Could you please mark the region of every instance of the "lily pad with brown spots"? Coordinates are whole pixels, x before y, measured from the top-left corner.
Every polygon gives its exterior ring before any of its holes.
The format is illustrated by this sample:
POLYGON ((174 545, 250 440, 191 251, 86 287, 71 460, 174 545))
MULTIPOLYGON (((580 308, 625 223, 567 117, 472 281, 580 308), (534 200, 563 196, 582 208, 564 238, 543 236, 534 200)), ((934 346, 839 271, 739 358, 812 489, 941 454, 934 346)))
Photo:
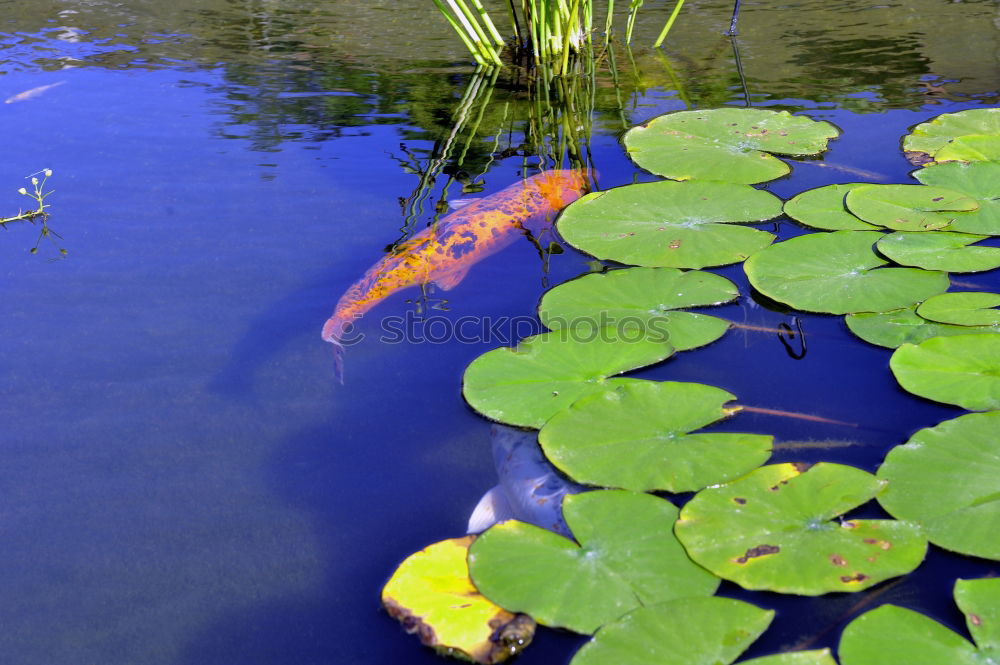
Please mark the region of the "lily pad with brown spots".
POLYGON ((749 589, 808 595, 840 591, 857 591, 915 569, 923 559, 928 543, 915 523, 890 520, 836 519, 842 514, 874 498, 882 489, 885 482, 862 470, 838 464, 821 463, 814 466, 782 464, 764 466, 728 484, 702 490, 683 507, 675 532, 693 560, 718 575, 749 589))

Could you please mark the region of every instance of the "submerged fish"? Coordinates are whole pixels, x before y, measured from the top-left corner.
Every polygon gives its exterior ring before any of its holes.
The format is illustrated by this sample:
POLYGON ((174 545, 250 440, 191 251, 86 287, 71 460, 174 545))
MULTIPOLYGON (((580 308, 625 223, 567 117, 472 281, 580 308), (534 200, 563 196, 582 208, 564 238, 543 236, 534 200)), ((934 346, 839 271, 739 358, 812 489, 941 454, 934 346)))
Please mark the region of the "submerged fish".
POLYGON ((468 533, 479 533, 495 523, 509 519, 518 519, 572 538, 562 514, 562 500, 566 495, 586 491, 586 487, 567 479, 546 459, 537 440, 537 431, 520 429, 497 424, 492 426, 490 438, 499 483, 482 497, 469 519, 468 533))
POLYGON ((7 98, 4 103, 8 104, 25 101, 32 99, 39 96, 50 89, 57 87, 65 83, 65 81, 59 81, 55 83, 39 86, 14 95, 7 98))
POLYGON ((322 338, 334 345, 338 377, 342 379, 342 337, 351 323, 391 294, 405 288, 433 282, 446 291, 460 283, 472 265, 513 241, 520 233, 531 230, 536 236, 550 227, 558 211, 585 193, 588 182, 586 170, 553 170, 538 174, 460 208, 398 246, 367 271, 340 299, 333 314, 323 326, 322 338))

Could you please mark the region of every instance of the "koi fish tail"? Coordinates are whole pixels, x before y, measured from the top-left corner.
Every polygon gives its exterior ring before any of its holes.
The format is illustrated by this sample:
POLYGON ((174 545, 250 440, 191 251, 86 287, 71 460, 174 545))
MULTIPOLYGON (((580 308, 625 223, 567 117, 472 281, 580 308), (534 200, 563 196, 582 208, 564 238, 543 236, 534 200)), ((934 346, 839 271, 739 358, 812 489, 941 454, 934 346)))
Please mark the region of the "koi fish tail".
POLYGON ((323 328, 322 333, 322 338, 333 345, 334 363, 335 376, 342 385, 344 384, 344 364, 343 357, 345 349, 341 341, 344 333, 350 321, 346 320, 341 317, 334 315, 328 319, 323 328))

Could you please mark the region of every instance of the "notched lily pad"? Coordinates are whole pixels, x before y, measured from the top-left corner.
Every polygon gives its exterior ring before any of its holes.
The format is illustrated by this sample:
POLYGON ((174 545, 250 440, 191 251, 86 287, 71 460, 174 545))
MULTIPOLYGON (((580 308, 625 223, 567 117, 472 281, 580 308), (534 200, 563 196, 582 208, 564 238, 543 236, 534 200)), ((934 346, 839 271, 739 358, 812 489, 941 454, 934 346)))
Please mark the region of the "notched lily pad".
POLYGON ((950 162, 950 163, 932 164, 913 172, 913 176, 923 184, 947 188, 964 193, 976 199, 980 206, 978 210, 959 215, 948 229, 957 232, 988 235, 1000 235, 1000 162, 950 162))
POLYGON ((486 597, 509 609, 530 614, 542 625, 561 627, 586 634, 638 607, 680 598, 713 595, 719 580, 690 561, 671 530, 678 511, 670 502, 651 495, 619 491, 594 491, 565 497, 563 505, 564 516, 577 542, 528 524, 514 520, 497 524, 481 535, 470 550, 469 567, 476 586, 486 597))
POLYGON ((829 185, 805 191, 788 200, 784 206, 784 213, 801 224, 814 228, 826 230, 879 230, 879 228, 860 219, 846 209, 844 199, 848 192, 865 185, 863 183, 851 183, 829 185))
POLYGON ((621 339, 628 335, 610 327, 591 331, 562 330, 529 337, 513 349, 504 347, 490 351, 476 358, 464 372, 463 393, 470 406, 487 417, 504 423, 539 429, 551 416, 567 407, 582 396, 610 389, 635 379, 612 379, 608 377, 660 361, 673 354, 673 346, 652 334, 642 339, 621 339))
POLYGON ((1000 602, 1000 579, 981 579, 977 580, 957 580, 955 587, 955 599, 965 614, 975 645, 941 624, 922 614, 905 608, 887 604, 865 613, 851 622, 844 630, 839 647, 840 665, 911 665, 915 663, 938 663, 952 665, 979 665, 992 662, 999 644, 996 617, 1000 602))
POLYGON ((975 199, 963 193, 945 188, 922 185, 890 185, 868 184, 853 189, 845 195, 845 205, 850 212, 866 222, 898 231, 925 231, 941 229, 950 226, 963 212, 977 210, 979 205, 975 199))
POLYGON ((814 466, 783 464, 764 466, 728 484, 703 490, 684 506, 674 530, 693 560, 713 572, 746 588, 809 595, 865 589, 885 579, 910 572, 923 560, 927 542, 916 524, 890 520, 862 520, 834 521, 835 517, 874 498, 885 484, 862 470, 837 464, 821 463, 814 466))
POLYGON ((852 333, 872 344, 894 349, 905 343, 918 344, 933 337, 973 334, 977 333, 1000 332, 1000 330, 990 327, 974 327, 942 324, 927 320, 916 313, 916 306, 880 313, 859 313, 847 315, 844 320, 852 333))
POLYGON ((703 271, 682 271, 670 268, 631 268, 601 273, 593 273, 564 283, 547 292, 539 303, 539 318, 549 329, 577 328, 588 330, 611 326, 621 331, 634 331, 637 335, 649 330, 665 332, 670 343, 676 350, 686 350, 707 344, 721 337, 731 322, 705 314, 677 311, 681 308, 714 305, 734 300, 739 294, 737 286, 724 277, 703 271))
POLYGON ((987 109, 974 109, 953 113, 942 114, 929 121, 916 125, 903 140, 903 151, 932 155, 956 137, 974 134, 1000 135, 1000 108, 989 108, 987 109))
POLYGON ((770 180, 789 173, 789 166, 769 153, 788 155, 813 155, 825 150, 829 140, 839 135, 839 130, 829 123, 787 113, 761 109, 721 108, 708 110, 684 111, 665 114, 629 130, 624 137, 625 149, 638 165, 654 173, 676 180, 700 179, 749 184, 770 180))
POLYGON ((931 543, 953 551, 993 559, 1000 559, 1000 467, 1000 411, 964 415, 918 431, 906 444, 892 448, 878 472, 878 476, 889 482, 886 491, 878 497, 879 503, 893 516, 922 524, 931 543))
POLYGON ((901 387, 911 393, 936 401, 957 405, 969 410, 989 410, 1000 409, 1000 336, 993 334, 970 334, 947 337, 931 338, 916 345, 903 343, 890 357, 890 367, 901 387))
POLYGON ((729 665, 763 633, 773 619, 774 611, 761 609, 740 600, 718 597, 681 599, 639 608, 604 626, 573 658, 570 665, 647 665, 653 663, 682 663, 686 665, 729 665))
POLYGON ((529 645, 534 635, 535 621, 527 615, 511 613, 489 601, 478 592, 469 578, 467 559, 469 547, 475 535, 438 542, 408 557, 396 570, 382 592, 382 602, 389 614, 400 621, 408 633, 417 633, 422 643, 443 654, 486 665, 503 662, 529 645))
POLYGON ((639 491, 664 490, 673 492, 692 491, 738 477, 765 462, 770 454, 773 436, 722 432, 712 433, 691 433, 733 413, 723 405, 736 397, 720 388, 694 383, 666 382, 643 382, 581 399, 548 421, 539 434, 539 441, 549 460, 567 475, 581 483, 639 491))
POLYGON ((773 234, 738 224, 764 221, 781 215, 781 200, 770 193, 744 185, 714 182, 682 182, 659 181, 624 186, 586 195, 565 209, 557 222, 559 233, 573 246, 598 258, 651 267, 697 268, 724 265, 737 262, 771 243, 773 234))
POLYGON ((929 320, 941 323, 964 326, 997 326, 1000 332, 1000 309, 1000 294, 989 292, 950 292, 931 297, 917 308, 917 314, 929 320))
POLYGON ((854 231, 838 231, 829 233, 815 233, 797 237, 773 245, 750 257, 743 266, 751 285, 766 296, 801 310, 839 314, 858 312, 882 312, 910 306, 947 289, 950 281, 945 273, 927 271, 914 268, 884 267, 888 263, 874 253, 872 246, 884 235, 878 232, 854 231))
POLYGON ((1000 135, 991 135, 977 134, 957 137, 945 145, 933 155, 936 162, 963 161, 961 162, 995 161, 1000 160, 1000 135))
POLYGON ((929 270, 936 270, 948 272, 978 272, 991 270, 1000 267, 1000 248, 992 247, 973 247, 973 243, 983 240, 988 236, 942 231, 929 231, 925 232, 898 232, 886 235, 877 242, 877 250, 891 260, 902 265, 918 267, 929 270))

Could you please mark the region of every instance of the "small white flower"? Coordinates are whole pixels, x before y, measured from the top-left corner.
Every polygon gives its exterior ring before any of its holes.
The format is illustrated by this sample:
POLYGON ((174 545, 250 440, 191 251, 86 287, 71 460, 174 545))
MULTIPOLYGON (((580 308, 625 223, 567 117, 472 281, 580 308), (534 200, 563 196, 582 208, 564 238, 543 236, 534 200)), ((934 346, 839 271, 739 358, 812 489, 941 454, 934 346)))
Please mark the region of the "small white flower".
POLYGON ((22 187, 17 190, 18 192, 19 193, 23 195, 27 195, 27 191, 26 188, 22 187))
POLYGON ((51 169, 45 169, 43 172, 43 173, 46 177, 50 177, 52 174, 53 173, 51 169))
POLYGON ((33 185, 37 185, 39 181, 38 181, 37 177, 33 177, 31 178, 31 182, 33 185))

